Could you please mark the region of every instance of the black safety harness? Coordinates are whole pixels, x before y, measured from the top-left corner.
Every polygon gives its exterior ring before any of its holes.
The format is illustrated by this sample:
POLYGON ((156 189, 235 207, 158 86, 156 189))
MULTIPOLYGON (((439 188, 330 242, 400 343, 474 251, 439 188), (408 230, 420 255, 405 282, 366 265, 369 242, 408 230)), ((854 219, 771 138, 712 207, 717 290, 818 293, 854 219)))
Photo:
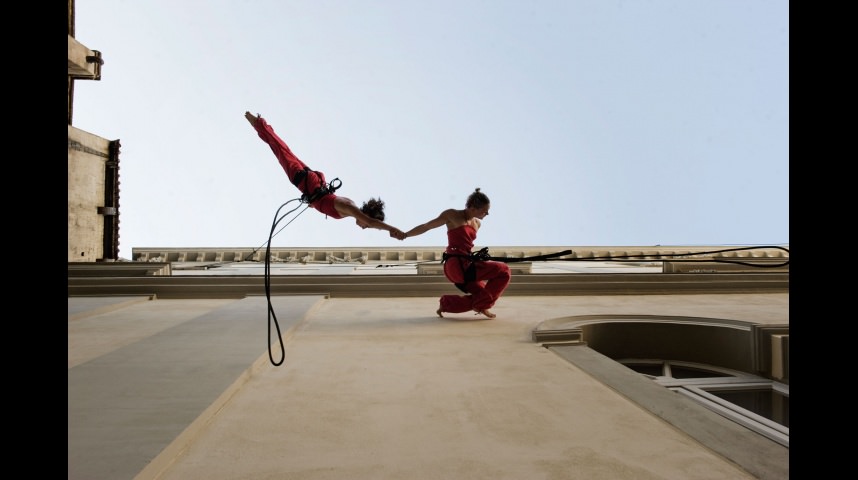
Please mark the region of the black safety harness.
POLYGON ((488 247, 484 247, 476 252, 471 252, 467 254, 460 254, 443 252, 442 257, 442 265, 448 258, 457 257, 468 258, 472 261, 497 261, 505 263, 510 263, 526 261, 540 261, 571 254, 573 250, 568 250, 535 256, 523 257, 494 257, 490 255, 488 247))
POLYGON ((309 190, 308 175, 311 172, 315 173, 321 177, 322 175, 320 172, 312 170, 308 167, 305 166, 304 170, 298 172, 292 180, 293 185, 299 188, 303 193, 301 197, 301 202, 304 203, 311 204, 316 201, 329 194, 334 193, 337 189, 341 187, 342 182, 337 178, 326 184, 325 183, 317 188, 311 193, 305 193, 309 190), (302 189, 300 185, 303 180, 304 185, 302 189))
POLYGON ((508 263, 527 261, 538 261, 571 254, 571 250, 535 256, 518 258, 504 257, 492 257, 489 253, 488 247, 484 247, 478 251, 465 254, 450 253, 444 252, 442 255, 442 265, 449 259, 454 257, 459 258, 463 271, 464 283, 453 283, 457 288, 465 293, 470 293, 465 288, 465 284, 471 282, 476 281, 476 262, 487 261, 496 261, 508 263), (464 265, 464 259, 469 259, 470 263, 466 268, 464 265))
POLYGON ((455 286, 464 293, 470 293, 465 289, 465 285, 476 280, 476 261, 485 261, 489 259, 488 251, 488 247, 484 247, 479 252, 471 252, 467 254, 460 254, 443 252, 442 257, 442 264, 446 263, 451 258, 458 258, 463 272, 464 281, 461 283, 454 283, 455 286), (471 261, 466 268, 465 263, 465 259, 469 259, 471 261))

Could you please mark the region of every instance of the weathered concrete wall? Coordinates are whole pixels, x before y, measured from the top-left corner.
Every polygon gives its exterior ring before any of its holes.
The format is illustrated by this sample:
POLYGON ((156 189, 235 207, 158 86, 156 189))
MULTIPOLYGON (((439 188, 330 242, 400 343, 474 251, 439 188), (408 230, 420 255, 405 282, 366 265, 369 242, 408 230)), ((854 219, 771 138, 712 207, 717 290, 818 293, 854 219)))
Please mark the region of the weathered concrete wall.
POLYGON ((68 262, 93 262, 104 258, 104 218, 97 208, 104 206, 105 192, 105 165, 109 157, 109 149, 110 141, 68 125, 68 262))

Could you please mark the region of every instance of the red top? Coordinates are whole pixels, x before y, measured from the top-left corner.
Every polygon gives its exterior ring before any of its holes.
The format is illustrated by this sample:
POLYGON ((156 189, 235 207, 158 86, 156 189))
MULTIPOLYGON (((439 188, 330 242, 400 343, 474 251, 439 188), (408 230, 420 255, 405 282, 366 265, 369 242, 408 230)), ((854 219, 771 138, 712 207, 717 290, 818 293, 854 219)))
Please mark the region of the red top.
POLYGON ((337 197, 335 194, 330 193, 310 204, 311 207, 328 216, 335 219, 345 218, 335 209, 334 202, 337 197))
POLYGON ((468 224, 466 224, 447 231, 448 241, 448 245, 446 251, 448 253, 468 254, 471 253, 477 234, 476 229, 468 224))

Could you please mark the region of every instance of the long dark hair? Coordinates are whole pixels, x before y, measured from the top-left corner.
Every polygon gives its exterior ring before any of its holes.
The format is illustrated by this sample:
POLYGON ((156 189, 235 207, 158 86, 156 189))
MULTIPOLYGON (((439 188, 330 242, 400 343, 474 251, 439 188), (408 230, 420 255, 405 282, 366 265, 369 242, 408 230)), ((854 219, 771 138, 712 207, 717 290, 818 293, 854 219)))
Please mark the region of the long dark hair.
POLYGON ((385 217, 384 209, 385 203, 379 198, 370 198, 368 201, 364 202, 361 208, 361 211, 368 216, 376 219, 380 221, 384 221, 385 217))

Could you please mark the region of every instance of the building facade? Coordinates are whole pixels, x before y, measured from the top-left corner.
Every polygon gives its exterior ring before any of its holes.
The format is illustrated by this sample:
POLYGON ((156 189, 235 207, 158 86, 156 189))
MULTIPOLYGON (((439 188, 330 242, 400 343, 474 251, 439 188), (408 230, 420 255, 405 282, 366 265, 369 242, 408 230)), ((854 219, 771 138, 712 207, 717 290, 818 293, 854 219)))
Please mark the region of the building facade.
POLYGON ((436 315, 439 295, 461 293, 442 275, 440 246, 395 248, 134 248, 132 261, 119 261, 119 143, 73 127, 74 81, 101 80, 102 54, 74 39, 74 0, 69 0, 68 143, 68 479, 429 479, 789 479, 789 246, 517 246, 492 248, 492 256, 511 263, 512 282, 494 308, 495 320, 468 313, 436 315), (548 261, 538 257, 562 252, 548 261))

